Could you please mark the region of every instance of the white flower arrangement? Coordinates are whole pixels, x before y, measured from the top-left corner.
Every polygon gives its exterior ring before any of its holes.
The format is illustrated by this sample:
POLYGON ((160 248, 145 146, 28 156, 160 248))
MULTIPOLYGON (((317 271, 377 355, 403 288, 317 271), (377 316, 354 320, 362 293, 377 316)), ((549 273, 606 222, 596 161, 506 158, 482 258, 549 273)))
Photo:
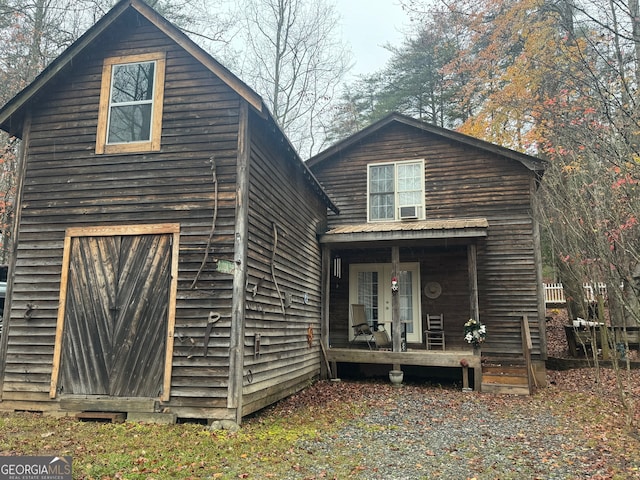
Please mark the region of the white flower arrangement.
POLYGON ((474 319, 469 319, 464 325, 464 337, 467 343, 471 344, 475 347, 478 347, 485 340, 486 336, 486 329, 485 325, 474 319))

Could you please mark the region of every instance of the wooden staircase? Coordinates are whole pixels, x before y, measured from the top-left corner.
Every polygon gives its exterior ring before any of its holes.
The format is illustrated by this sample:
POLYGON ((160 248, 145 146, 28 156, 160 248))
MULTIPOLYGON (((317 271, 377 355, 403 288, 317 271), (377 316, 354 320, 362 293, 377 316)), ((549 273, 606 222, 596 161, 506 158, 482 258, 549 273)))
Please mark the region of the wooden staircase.
POLYGON ((493 362, 482 366, 482 380, 481 391, 485 393, 523 395, 531 395, 531 391, 527 365, 525 364, 518 364, 513 361, 509 361, 506 363, 493 362))
POLYGON ((523 315, 521 324, 522 342, 522 357, 495 359, 486 359, 482 367, 482 379, 481 392, 486 393, 522 395, 531 395, 533 392, 533 385, 535 382, 531 360, 531 353, 532 345, 527 315, 523 315))

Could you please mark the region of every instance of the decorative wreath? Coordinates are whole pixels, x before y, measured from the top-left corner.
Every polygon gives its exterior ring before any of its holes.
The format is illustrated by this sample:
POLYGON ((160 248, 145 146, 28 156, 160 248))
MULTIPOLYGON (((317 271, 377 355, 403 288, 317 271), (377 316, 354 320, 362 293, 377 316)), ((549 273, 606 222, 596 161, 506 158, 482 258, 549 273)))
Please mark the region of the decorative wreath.
POLYGON ((472 344, 474 347, 478 347, 481 343, 485 341, 486 335, 486 330, 485 325, 474 319, 469 319, 464 325, 464 337, 468 344, 472 344))

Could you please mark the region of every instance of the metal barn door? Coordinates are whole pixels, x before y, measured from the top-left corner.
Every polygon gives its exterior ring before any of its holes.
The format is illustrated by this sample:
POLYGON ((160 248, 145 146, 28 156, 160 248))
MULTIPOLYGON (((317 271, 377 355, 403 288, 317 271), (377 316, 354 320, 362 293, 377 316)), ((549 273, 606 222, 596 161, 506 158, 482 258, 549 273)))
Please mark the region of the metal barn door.
POLYGON ((157 397, 162 389, 170 282, 171 276, 171 235, 123 235, 125 236, 77 237, 72 239, 70 256, 61 366, 62 372, 62 392, 69 394, 100 395, 136 397, 157 397))

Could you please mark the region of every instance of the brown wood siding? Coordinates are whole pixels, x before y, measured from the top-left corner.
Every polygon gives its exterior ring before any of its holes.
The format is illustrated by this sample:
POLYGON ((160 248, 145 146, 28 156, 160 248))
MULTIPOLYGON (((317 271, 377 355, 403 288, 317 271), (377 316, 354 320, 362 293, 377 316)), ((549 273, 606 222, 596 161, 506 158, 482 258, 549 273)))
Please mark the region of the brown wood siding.
MULTIPOLYGON (((395 122, 377 132, 358 144, 315 165, 312 170, 340 210, 340 215, 329 213, 329 227, 367 222, 367 164, 417 159, 425 159, 425 198, 427 219, 445 219, 455 217, 486 217, 489 223, 488 234, 478 245, 478 283, 481 320, 487 324, 488 336, 482 351, 488 354, 509 354, 521 352, 520 320, 522 313, 529 316, 534 346, 533 354, 540 355, 540 333, 538 322, 545 314, 538 311, 537 287, 533 231, 531 185, 534 174, 517 161, 500 157, 432 135, 395 122)), ((457 329, 462 333, 462 322, 457 329)), ((330 308, 335 312, 333 301, 330 308)), ((401 255, 400 261, 407 260, 401 255)))
POLYGON ((28 162, 24 188, 23 207, 10 317, 3 398, 44 399, 50 383, 65 227, 71 226, 116 225, 172 222, 181 224, 180 253, 171 406, 226 408, 232 275, 217 272, 215 260, 233 260, 235 213, 235 183, 239 96, 159 31, 138 16, 125 16, 112 26, 96 47, 74 60, 73 69, 46 90, 33 110, 33 120, 27 150, 28 162), (166 50, 166 79, 161 152, 132 155, 94 155, 102 61, 105 56, 136 54, 156 50, 166 50), (215 162, 218 185, 218 214, 209 260, 192 290, 191 286, 200 267, 212 226, 214 191, 211 162, 215 162), (212 331, 206 358, 203 344, 208 315, 212 310, 222 315, 212 331), (29 319, 24 316, 29 305, 36 306, 29 319))
POLYGON ((319 334, 321 301, 321 254, 316 235, 320 223, 324 220, 326 208, 309 187, 299 168, 291 162, 292 152, 284 148, 275 154, 270 151, 269 131, 252 131, 249 196, 251 208, 249 213, 248 286, 245 319, 245 351, 244 414, 262 407, 287 393, 292 393, 274 387, 282 385, 294 390, 319 374, 320 364, 319 334), (274 243, 274 224, 278 225, 275 261, 275 283, 272 274, 271 265, 274 243), (254 355, 256 333, 260 336, 260 355, 254 355), (309 325, 313 330, 313 340, 310 348, 307 339, 309 325), (278 288, 286 304, 284 314, 278 295, 278 288))

